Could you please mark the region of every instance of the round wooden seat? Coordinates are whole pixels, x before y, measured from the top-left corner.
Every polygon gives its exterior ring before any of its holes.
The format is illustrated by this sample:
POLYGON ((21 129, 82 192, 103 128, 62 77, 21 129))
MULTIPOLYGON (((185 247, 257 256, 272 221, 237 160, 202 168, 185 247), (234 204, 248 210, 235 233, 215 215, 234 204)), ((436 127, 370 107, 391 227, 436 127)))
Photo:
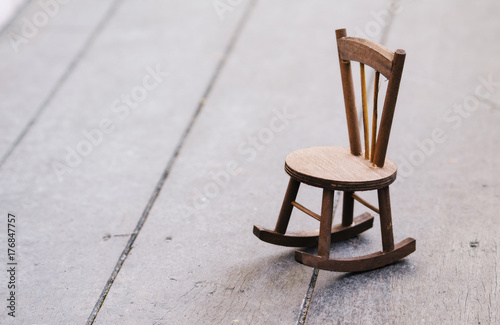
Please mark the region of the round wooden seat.
POLYGON ((370 161, 361 156, 356 156, 352 155, 348 147, 322 146, 301 149, 293 152, 287 156, 285 163, 285 171, 293 178, 299 181, 310 185, 327 189, 347 191, 360 191, 373 190, 383 188, 389 185, 395 181, 397 172, 397 166, 391 159, 385 159, 384 167, 381 168, 373 165, 370 161))

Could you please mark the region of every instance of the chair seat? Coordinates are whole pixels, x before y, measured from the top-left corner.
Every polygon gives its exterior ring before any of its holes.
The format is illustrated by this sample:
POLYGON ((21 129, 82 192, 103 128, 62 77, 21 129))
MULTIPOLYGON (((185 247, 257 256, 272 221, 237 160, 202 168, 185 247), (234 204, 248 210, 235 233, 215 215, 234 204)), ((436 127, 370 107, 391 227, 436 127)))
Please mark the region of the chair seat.
POLYGON ((285 171, 293 178, 301 182, 314 186, 329 189, 347 191, 360 191, 373 190, 383 188, 389 185, 395 181, 397 172, 397 166, 391 159, 386 159, 383 168, 374 166, 370 161, 361 156, 355 156, 350 153, 350 149, 345 147, 327 146, 320 146, 301 149, 293 152, 288 155, 285 162, 285 171))

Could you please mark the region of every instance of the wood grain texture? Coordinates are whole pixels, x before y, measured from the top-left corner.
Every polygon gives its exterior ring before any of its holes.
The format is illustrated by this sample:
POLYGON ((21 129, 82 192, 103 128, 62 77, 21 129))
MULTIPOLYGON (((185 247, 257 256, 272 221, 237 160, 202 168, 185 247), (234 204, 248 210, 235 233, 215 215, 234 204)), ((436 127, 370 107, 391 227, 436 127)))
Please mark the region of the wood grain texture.
POLYGON ((328 258, 329 257, 331 241, 331 236, 329 235, 331 231, 333 218, 333 212, 334 192, 333 190, 323 189, 321 215, 321 219, 319 232, 318 245, 318 254, 319 256, 328 258))
POLYGON ((340 58, 345 61, 356 61, 368 65, 378 71, 389 79, 392 68, 392 64, 394 53, 385 47, 369 40, 351 37, 344 37, 337 40, 339 55, 340 58))
POLYGON ((306 148, 295 151, 288 155, 285 162, 285 169, 288 174, 299 181, 313 186, 352 192, 378 189, 389 185, 396 179, 397 167, 393 161, 387 159, 383 168, 375 167, 369 161, 360 156, 354 156, 350 153, 349 149, 344 147, 323 146, 306 148))
POLYGON ((383 108, 380 125, 380 130, 377 137, 375 148, 374 158, 373 160, 376 165, 380 167, 383 167, 387 150, 391 128, 401 79, 406 54, 405 51, 399 49, 395 52, 392 72, 390 76, 383 108))
POLYGON ((319 221, 321 220, 321 216, 307 208, 299 203, 294 201, 291 204, 298 209, 306 214, 319 221))
POLYGON ((374 159, 375 148, 377 136, 377 129, 378 121, 377 123, 378 115, 378 102, 379 86, 379 82, 380 74, 378 71, 375 73, 374 84, 373 107, 372 120, 372 136, 370 160, 372 163, 374 159))
MULTIPOLYGON (((350 148, 352 154, 358 156, 362 154, 360 135, 358 124, 355 96, 350 61, 343 61, 339 53, 339 60, 342 83, 343 94, 344 98, 346 116, 349 138, 350 148)), ((346 30, 344 29, 336 30, 337 43, 342 38, 346 36, 346 30)))
POLYGON ((300 183, 292 178, 290 178, 286 193, 284 198, 278 219, 276 224, 275 231, 278 233, 284 234, 287 228, 293 208, 292 203, 296 198, 299 189, 300 183))
POLYGON ((343 198, 342 215, 342 222, 343 226, 348 226, 353 222, 354 204, 353 192, 344 192, 343 198))
POLYGON ((365 147, 365 159, 370 159, 370 155, 369 132, 368 111, 367 100, 366 79, 365 74, 365 65, 362 63, 360 63, 360 75, 361 87, 362 101, 363 123, 364 149, 365 147))
POLYGON ((383 252, 389 252, 394 250, 393 228, 392 221, 392 216, 390 200, 390 195, 389 186, 378 190, 378 196, 380 215, 381 232, 383 248, 383 252))

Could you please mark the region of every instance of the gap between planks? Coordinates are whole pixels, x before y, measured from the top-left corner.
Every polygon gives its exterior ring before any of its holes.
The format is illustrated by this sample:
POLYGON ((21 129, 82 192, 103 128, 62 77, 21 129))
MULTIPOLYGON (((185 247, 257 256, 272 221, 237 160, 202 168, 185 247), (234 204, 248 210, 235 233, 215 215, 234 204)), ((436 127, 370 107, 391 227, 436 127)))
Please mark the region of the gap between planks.
POLYGON ((182 148, 187 137, 194 125, 218 77, 234 47, 254 7, 257 0, 251 0, 248 5, 229 42, 222 57, 219 61, 209 82, 205 91, 202 96, 196 109, 187 126, 183 132, 176 146, 173 154, 169 160, 136 226, 118 260, 111 275, 101 293, 99 298, 90 314, 86 324, 89 325, 93 324, 112 286, 132 248, 134 242, 147 219, 148 215, 154 204, 182 148))
MULTIPOLYGON (((308 312, 314 291, 314 290, 319 272, 320 269, 314 268, 312 274, 310 282, 305 296, 300 307, 298 320, 297 321, 297 325, 304 325, 306 322, 308 312)), ((335 216, 340 198, 345 194, 341 191, 337 191, 338 195, 335 195, 334 199, 333 216, 335 216)))
MULTIPOLYGON (((110 6, 104 15, 90 35, 82 47, 75 56, 62 75, 56 82, 52 89, 35 112, 32 117, 0 159, 0 169, 6 161, 21 142, 58 92, 61 87, 73 72, 94 42, 97 37, 111 18, 113 16, 123 0, 115 0, 110 6)), ((20 10, 15 14, 20 15, 23 10, 20 10)), ((17 16, 8 24, 10 24, 19 16, 17 16)), ((23 9, 27 6, 23 6, 23 9)))

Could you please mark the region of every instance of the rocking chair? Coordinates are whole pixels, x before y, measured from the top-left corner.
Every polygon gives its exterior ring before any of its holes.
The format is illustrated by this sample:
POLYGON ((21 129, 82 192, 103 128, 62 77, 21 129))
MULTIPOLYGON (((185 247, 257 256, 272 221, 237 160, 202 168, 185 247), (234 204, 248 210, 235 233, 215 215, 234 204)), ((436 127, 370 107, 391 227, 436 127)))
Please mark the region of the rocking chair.
POLYGON ((297 250, 294 255, 297 262, 321 269, 343 272, 360 272, 382 267, 400 260, 416 250, 416 239, 408 238, 394 245, 389 187, 396 179, 397 168, 396 163, 385 157, 406 53, 402 50, 392 51, 369 40, 347 37, 345 29, 336 30, 337 43, 350 146, 349 148, 327 146, 306 148, 295 151, 288 155, 285 162, 285 171, 291 176, 275 228, 271 230, 255 225, 253 232, 261 240, 278 245, 296 247, 319 247, 316 255, 297 250), (380 215, 382 242, 382 251, 359 257, 335 259, 329 257, 331 243, 345 240, 355 236, 373 226, 373 216, 366 212, 353 219, 354 199, 380 215), (301 183, 323 189, 321 214, 318 215, 295 201, 301 183), (290 233, 286 232, 292 211, 294 207, 320 221, 319 230, 290 233), (361 146, 351 67, 351 61, 357 61, 360 65, 364 139, 364 153, 361 146), (365 64, 375 69, 375 77, 371 140, 371 147, 370 142, 365 74, 365 64), (388 79, 388 84, 379 129, 377 134, 377 107, 380 73, 388 79), (342 215, 342 223, 332 227, 334 194, 335 190, 344 192, 342 215), (377 190, 379 209, 364 200, 354 192, 377 190))

